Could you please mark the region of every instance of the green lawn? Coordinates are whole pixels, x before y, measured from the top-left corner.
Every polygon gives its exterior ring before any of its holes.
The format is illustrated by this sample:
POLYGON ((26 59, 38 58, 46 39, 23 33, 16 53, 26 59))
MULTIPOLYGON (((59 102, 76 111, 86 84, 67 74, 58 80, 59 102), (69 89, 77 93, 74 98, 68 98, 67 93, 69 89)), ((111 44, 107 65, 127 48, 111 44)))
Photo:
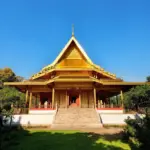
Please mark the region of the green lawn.
POLYGON ((52 131, 27 130, 21 130, 23 131, 13 132, 11 134, 11 141, 9 138, 9 145, 7 142, 7 150, 130 150, 130 148, 128 144, 122 142, 119 135, 102 135, 94 133, 88 133, 76 131, 52 131))

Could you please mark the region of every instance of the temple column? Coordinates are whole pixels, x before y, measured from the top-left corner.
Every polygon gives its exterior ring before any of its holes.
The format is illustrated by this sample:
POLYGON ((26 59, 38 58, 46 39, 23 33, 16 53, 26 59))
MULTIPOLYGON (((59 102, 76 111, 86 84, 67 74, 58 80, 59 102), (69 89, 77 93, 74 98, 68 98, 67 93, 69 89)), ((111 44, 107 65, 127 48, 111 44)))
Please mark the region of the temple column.
POLYGON ((111 108, 111 98, 113 97, 108 97, 108 107, 111 108))
POLYGON ((66 108, 68 108, 68 100, 67 89, 66 92, 66 108))
POLYGON ((28 101, 28 95, 29 93, 27 89, 26 92, 26 105, 28 101))
POLYGON ((120 94, 121 98, 121 102, 122 108, 124 107, 123 102, 123 93, 121 89, 120 94))
POLYGON ((55 94, 55 90, 56 89, 52 88, 52 110, 54 107, 54 102, 55 94))
POLYGON ((119 104, 118 103, 118 94, 116 97, 117 108, 119 104))
POLYGON ((38 93, 38 101, 37 102, 38 108, 41 108, 41 104, 40 93, 38 93))
POLYGON ((35 99, 35 108, 37 108, 38 95, 39 94, 36 94, 35 99))
POLYGON ((96 109, 96 88, 94 86, 94 106, 96 109))
POLYGON ((79 106, 81 109, 81 92, 79 92, 79 106))
POLYGON ((31 108, 32 100, 32 92, 30 92, 30 96, 29 103, 29 108, 31 108))

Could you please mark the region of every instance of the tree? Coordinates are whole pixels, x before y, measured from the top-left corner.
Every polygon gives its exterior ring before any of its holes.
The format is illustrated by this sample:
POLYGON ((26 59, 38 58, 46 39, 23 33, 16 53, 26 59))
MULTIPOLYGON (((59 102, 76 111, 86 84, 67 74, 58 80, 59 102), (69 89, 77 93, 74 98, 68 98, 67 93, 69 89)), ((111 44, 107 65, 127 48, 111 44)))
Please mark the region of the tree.
MULTIPOLYGON (((150 115, 148 111, 150 110, 148 107, 150 106, 150 86, 146 84, 145 85, 137 86, 131 89, 129 90, 131 91, 126 92, 124 96, 124 104, 126 108, 132 108, 138 110, 140 113, 145 114, 144 117, 142 117, 138 115, 137 114, 136 119, 132 119, 130 118, 126 120, 126 123, 127 125, 124 130, 125 136, 129 142, 130 143, 136 148, 147 150, 149 149, 150 145, 150 115)), ((150 82, 150 75, 148 78, 147 76, 147 81, 150 82)))
POLYGON ((5 141, 1 141, 5 138, 1 138, 2 136, 7 138, 8 140, 7 136, 11 135, 10 134, 10 130, 4 130, 3 122, 4 123, 9 117, 10 121, 10 129, 11 127, 12 119, 12 115, 14 112, 14 110, 11 104, 13 103, 14 104, 20 107, 24 104, 25 95, 17 90, 16 88, 4 86, 3 85, 4 82, 14 82, 14 81, 18 82, 23 80, 23 78, 19 76, 16 76, 14 72, 9 68, 3 68, 5 69, 0 69, 0 149, 2 149, 2 145, 1 144, 5 141), (5 115, 5 120, 4 118, 5 115), (3 133, 1 132, 4 131, 3 133))
POLYGON ((146 107, 147 103, 150 103, 150 86, 148 85, 140 85, 142 86, 137 86, 131 89, 129 90, 131 91, 126 92, 124 96, 124 104, 126 108, 130 108, 130 109, 134 108, 134 109, 138 110, 139 106, 142 105, 144 106, 145 105, 146 107))
POLYGON ((8 68, 3 68, 5 69, 0 69, 0 106, 4 106, 4 105, 13 103, 18 105, 22 105, 24 103, 25 95, 17 90, 16 88, 4 86, 3 85, 4 82, 16 82, 23 81, 24 78, 19 76, 16 76, 14 72, 13 73, 12 69, 8 68))
POLYGON ((147 82, 150 82, 150 76, 149 76, 146 78, 147 82))
POLYGON ((24 78, 20 76, 16 76, 16 81, 19 82, 23 81, 24 79, 24 78))
POLYGON ((3 82, 11 82, 16 81, 16 76, 14 72, 9 68, 3 68, 5 69, 0 69, 0 81, 3 82))
POLYGON ((3 85, 2 81, 0 81, 0 89, 2 89, 3 85))
POLYGON ((0 97, 1 103, 2 105, 7 104, 11 104, 12 103, 16 104, 21 105, 24 103, 25 95, 17 90, 17 89, 10 87, 5 87, 1 90, 0 91, 0 97))

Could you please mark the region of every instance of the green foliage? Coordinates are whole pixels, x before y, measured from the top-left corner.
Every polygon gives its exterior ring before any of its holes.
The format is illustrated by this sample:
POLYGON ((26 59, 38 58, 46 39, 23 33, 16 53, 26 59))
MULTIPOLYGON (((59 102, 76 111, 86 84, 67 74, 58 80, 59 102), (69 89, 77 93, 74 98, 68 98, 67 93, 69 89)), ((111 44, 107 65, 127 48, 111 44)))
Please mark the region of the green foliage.
POLYGON ((4 87, 4 88, 0 90, 0 101, 1 99, 2 103, 5 103, 7 101, 9 103, 14 103, 18 102, 22 103, 24 101, 25 97, 25 95, 24 94, 20 92, 16 89, 12 87, 4 87))
POLYGON ((147 115, 143 118, 139 118, 135 120, 136 119, 128 119, 126 120, 127 126, 126 126, 124 131, 126 139, 136 147, 140 148, 141 149, 148 150, 150 146, 150 127, 149 129, 150 125, 150 116, 147 115))
POLYGON ((0 69, 0 149, 8 149, 3 147, 6 144, 9 144, 5 141, 11 141, 12 138, 15 138, 11 136, 10 133, 12 126, 11 127, 12 119, 12 115, 14 111, 11 104, 13 103, 14 104, 18 106, 16 107, 21 107, 24 103, 25 95, 17 90, 16 88, 4 86, 3 85, 4 82, 18 82, 23 80, 23 78, 19 76, 16 76, 14 72, 9 68, 3 68, 5 69, 0 69), (3 123, 8 121, 10 118, 10 122, 9 127, 7 127, 3 126, 3 123))
MULTIPOLYGON (((135 109, 139 111, 144 110, 142 113, 145 113, 145 117, 144 118, 140 118, 138 115, 136 119, 127 119, 126 122, 127 125, 124 130, 125 136, 129 141, 131 144, 133 148, 140 149, 148 150, 150 146, 150 117, 148 113, 148 109, 150 102, 150 86, 148 85, 144 85, 140 86, 137 86, 131 89, 129 90, 131 91, 126 92, 124 96, 124 104, 126 108, 135 109)), ((147 78, 148 81, 150 78, 147 78)))
POLYGON ((110 97, 110 103, 113 104, 114 107, 118 107, 121 106, 121 100, 120 95, 118 95, 116 96, 110 97))
POLYGON ((24 78, 20 76, 16 76, 14 72, 9 68, 3 68, 5 69, 0 69, 0 88, 1 88, 3 83, 6 82, 19 82, 24 80, 24 78))
POLYGON ((24 80, 24 78, 20 76, 16 76, 16 82, 20 82, 24 80))
POLYGON ((150 86, 148 85, 140 85, 142 86, 137 86, 131 89, 129 90, 131 91, 126 92, 124 95, 124 106, 127 108, 132 108, 130 109, 135 108, 137 111, 138 109, 138 108, 140 105, 145 103, 146 102, 150 102, 150 86))
POLYGON ((150 76, 149 76, 146 78, 147 82, 150 82, 150 76))
POLYGON ((19 76, 16 76, 14 72, 9 68, 3 68, 5 69, 0 69, 0 107, 5 107, 5 108, 7 107, 6 111, 7 109, 8 111, 8 108, 12 103, 16 105, 23 105, 25 99, 25 95, 17 90, 16 88, 12 87, 3 86, 3 83, 6 82, 18 82, 23 80, 23 78, 19 76))
POLYGON ((3 68, 5 69, 0 69, 0 81, 3 82, 11 82, 16 81, 16 76, 14 72, 9 68, 3 68))

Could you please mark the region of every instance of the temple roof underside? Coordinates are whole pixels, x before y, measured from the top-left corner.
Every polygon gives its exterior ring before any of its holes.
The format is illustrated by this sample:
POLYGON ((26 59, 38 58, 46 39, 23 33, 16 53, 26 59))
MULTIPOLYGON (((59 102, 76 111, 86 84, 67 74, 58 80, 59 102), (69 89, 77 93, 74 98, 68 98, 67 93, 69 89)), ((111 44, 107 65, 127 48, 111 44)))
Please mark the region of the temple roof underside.
POLYGON ((88 86, 92 88, 95 87, 98 89, 106 90, 110 89, 127 90, 132 87, 138 85, 150 84, 150 83, 142 82, 126 82, 117 80, 113 80, 99 79, 101 80, 91 77, 80 77, 76 78, 72 77, 67 78, 57 77, 52 79, 46 80, 38 80, 30 81, 30 80, 22 82, 5 82, 5 85, 13 86, 19 89, 20 90, 24 90, 29 87, 33 87, 31 88, 38 87, 45 87, 49 89, 51 89, 53 86, 61 83, 62 84, 63 82, 64 88, 67 84, 66 89, 68 85, 70 88, 74 86, 82 89, 83 88, 85 87, 85 83, 92 83, 88 85, 88 86))

